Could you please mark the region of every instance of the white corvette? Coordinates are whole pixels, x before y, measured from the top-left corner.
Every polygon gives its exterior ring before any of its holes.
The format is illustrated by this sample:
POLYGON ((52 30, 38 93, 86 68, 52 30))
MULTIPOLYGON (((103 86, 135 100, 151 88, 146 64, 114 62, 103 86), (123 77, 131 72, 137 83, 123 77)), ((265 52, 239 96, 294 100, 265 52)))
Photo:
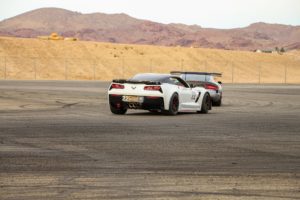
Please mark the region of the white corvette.
POLYGON ((128 109, 142 109, 154 112, 160 111, 170 115, 175 115, 179 112, 190 112, 207 113, 211 108, 211 99, 209 93, 205 88, 199 87, 192 88, 189 84, 184 81, 180 77, 166 74, 139 74, 128 80, 114 80, 109 87, 108 93, 110 109, 113 114, 125 114, 128 109))

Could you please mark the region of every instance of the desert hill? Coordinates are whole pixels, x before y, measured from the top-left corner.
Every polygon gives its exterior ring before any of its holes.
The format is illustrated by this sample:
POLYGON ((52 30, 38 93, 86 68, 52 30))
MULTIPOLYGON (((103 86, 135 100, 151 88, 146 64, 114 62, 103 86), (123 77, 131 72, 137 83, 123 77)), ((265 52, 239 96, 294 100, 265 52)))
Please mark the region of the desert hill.
POLYGON ((134 44, 145 44, 171 46, 177 46, 211 48, 240 50, 273 49, 276 47, 284 47, 287 49, 299 49, 300 26, 291 26, 276 24, 256 23, 244 28, 228 29, 221 29, 205 28, 195 25, 191 26, 183 24, 165 24, 144 20, 136 19, 125 14, 107 14, 99 13, 85 14, 57 8, 43 8, 31 11, 0 22, 0 35, 5 36, 12 36, 30 38, 34 38, 40 35, 48 35, 53 32, 57 32, 63 36, 72 37, 76 37, 82 40, 134 44))
POLYGON ((83 79, 94 80, 110 80, 116 78, 127 78, 132 76, 137 73, 146 72, 152 72, 167 73, 172 70, 200 71, 219 72, 223 73, 222 81, 229 83, 295 83, 300 83, 300 51, 295 50, 281 55, 277 54, 258 53, 243 51, 234 51, 211 49, 194 48, 170 47, 147 45, 134 45, 79 41, 55 41, 47 40, 0 37, 0 79, 30 79, 45 80, 49 79, 64 80, 79 80, 83 79))

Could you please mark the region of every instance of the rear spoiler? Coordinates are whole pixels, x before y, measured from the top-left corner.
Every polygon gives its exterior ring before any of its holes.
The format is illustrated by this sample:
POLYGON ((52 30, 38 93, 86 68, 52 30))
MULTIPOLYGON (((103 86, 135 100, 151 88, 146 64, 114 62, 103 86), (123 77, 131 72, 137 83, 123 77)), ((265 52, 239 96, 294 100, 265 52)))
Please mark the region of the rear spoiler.
POLYGON ((178 75, 182 74, 186 74, 184 75, 188 74, 203 75, 210 75, 220 77, 222 77, 222 73, 217 73, 203 72, 188 72, 176 71, 172 71, 169 73, 173 75, 178 74, 178 75))
POLYGON ((137 81, 122 79, 115 79, 111 82, 116 83, 124 84, 126 83, 135 84, 139 84, 154 85, 161 85, 161 82, 149 81, 137 81))

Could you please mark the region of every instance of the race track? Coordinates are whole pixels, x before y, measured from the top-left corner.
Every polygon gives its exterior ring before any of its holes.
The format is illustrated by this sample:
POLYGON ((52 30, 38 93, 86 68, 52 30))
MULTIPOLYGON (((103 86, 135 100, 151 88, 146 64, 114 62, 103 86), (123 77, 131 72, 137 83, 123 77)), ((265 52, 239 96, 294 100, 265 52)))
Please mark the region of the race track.
POLYGON ((0 81, 0 200, 20 199, 24 200, 45 199, 192 199, 218 200, 255 199, 300 199, 300 85, 225 85, 223 107, 216 107, 208 114, 184 113, 177 116, 165 116, 144 111, 130 111, 124 116, 111 115, 108 107, 106 91, 109 83, 99 82, 71 81, 0 81))

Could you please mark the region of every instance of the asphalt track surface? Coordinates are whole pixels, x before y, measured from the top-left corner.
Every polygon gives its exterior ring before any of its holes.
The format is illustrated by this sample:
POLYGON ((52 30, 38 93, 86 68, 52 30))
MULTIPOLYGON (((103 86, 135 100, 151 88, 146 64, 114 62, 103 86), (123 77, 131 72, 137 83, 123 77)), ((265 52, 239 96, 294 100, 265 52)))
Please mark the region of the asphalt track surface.
POLYGON ((23 200, 46 199, 203 199, 252 199, 300 199, 300 85, 225 85, 224 98, 224 106, 214 109, 208 114, 187 113, 176 116, 165 116, 144 111, 130 111, 126 116, 117 116, 110 113, 107 102, 106 91, 109 83, 98 82, 70 81, 0 81, 0 200, 19 199, 23 200))

